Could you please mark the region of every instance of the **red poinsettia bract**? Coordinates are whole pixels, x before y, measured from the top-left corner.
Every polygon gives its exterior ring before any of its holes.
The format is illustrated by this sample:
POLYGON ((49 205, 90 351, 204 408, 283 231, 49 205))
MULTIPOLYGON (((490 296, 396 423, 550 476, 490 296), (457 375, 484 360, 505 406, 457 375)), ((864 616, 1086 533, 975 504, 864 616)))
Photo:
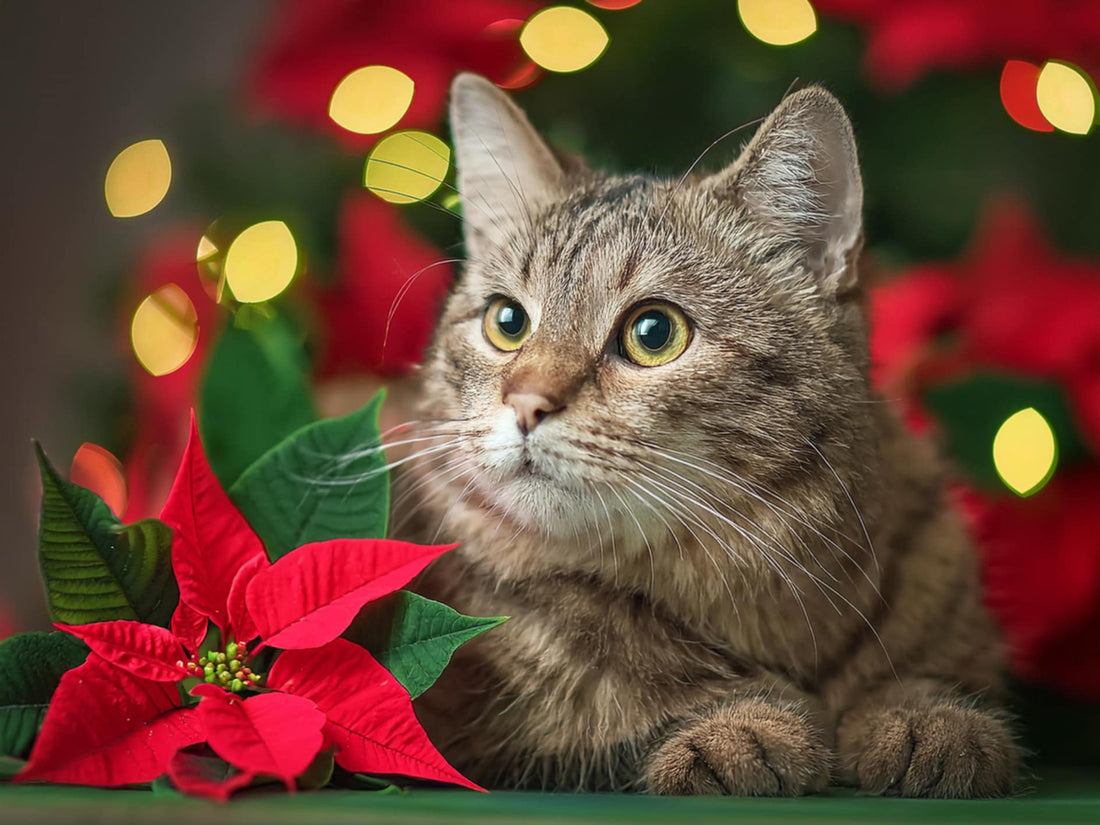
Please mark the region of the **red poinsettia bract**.
POLYGON ((416 85, 410 108, 398 125, 403 128, 435 128, 442 117, 450 81, 458 71, 472 70, 502 84, 512 85, 518 77, 530 78, 535 67, 524 55, 518 43, 519 24, 539 7, 533 0, 408 0, 393 4, 374 0, 284 0, 274 16, 273 26, 250 85, 251 96, 263 108, 293 122, 308 124, 332 133, 352 148, 361 149, 373 143, 379 135, 356 135, 336 125, 327 114, 332 92, 347 74, 366 65, 388 65, 405 73, 416 85))
POLYGON ((885 90, 901 91, 934 68, 965 69, 997 65, 1012 57, 1042 62, 1054 58, 1076 62, 1090 69, 1098 66, 1097 57, 1100 52, 1100 5, 1091 0, 925 0, 813 0, 819 14, 852 20, 867 28, 869 40, 863 64, 870 80, 885 90))
POLYGON ((339 638, 364 604, 399 589, 451 546, 424 546, 383 539, 341 539, 307 544, 271 564, 261 542, 217 482, 206 459, 192 419, 191 437, 162 519, 173 528, 172 560, 181 595, 169 629, 132 620, 57 627, 80 638, 92 649, 86 663, 62 677, 28 763, 17 779, 109 786, 146 782, 168 772, 183 790, 220 798, 258 776, 277 777, 289 788, 322 750, 334 746, 336 762, 349 771, 410 776, 478 788, 445 762, 416 720, 408 692, 364 648, 339 638), (238 772, 214 781, 177 756, 181 750, 203 742, 238 772), (267 673, 258 672, 276 647, 282 650, 267 673), (212 622, 218 636, 207 636, 212 622))

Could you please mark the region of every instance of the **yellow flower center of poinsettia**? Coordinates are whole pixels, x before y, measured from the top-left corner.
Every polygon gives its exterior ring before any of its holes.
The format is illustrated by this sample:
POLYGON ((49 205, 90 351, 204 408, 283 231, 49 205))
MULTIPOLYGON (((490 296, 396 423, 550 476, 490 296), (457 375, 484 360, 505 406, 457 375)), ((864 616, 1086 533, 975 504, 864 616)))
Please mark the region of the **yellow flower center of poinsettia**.
POLYGON ((246 643, 238 641, 229 643, 223 651, 209 650, 206 654, 186 663, 185 667, 193 677, 202 679, 206 683, 218 685, 231 692, 238 693, 246 687, 257 685, 262 679, 261 675, 253 672, 245 663, 248 653, 246 643))

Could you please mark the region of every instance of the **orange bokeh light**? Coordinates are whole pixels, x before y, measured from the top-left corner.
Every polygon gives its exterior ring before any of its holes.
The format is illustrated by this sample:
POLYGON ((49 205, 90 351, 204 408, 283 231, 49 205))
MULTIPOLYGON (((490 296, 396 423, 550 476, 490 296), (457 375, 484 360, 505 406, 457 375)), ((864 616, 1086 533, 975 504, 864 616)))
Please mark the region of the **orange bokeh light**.
POLYGON ((642 0, 587 0, 590 4, 599 8, 613 11, 626 9, 636 5, 642 0))
POLYGON ((497 85, 504 89, 515 90, 520 89, 532 84, 543 74, 543 70, 518 47, 519 34, 526 20, 511 18, 505 18, 485 26, 484 33, 487 38, 499 41, 514 41, 517 47, 518 57, 515 65, 503 80, 498 80, 497 85))
POLYGON ((128 488, 122 464, 111 452, 93 443, 85 442, 77 451, 73 459, 70 471, 70 482, 91 490, 100 496, 116 516, 121 518, 127 507, 128 501, 128 488))

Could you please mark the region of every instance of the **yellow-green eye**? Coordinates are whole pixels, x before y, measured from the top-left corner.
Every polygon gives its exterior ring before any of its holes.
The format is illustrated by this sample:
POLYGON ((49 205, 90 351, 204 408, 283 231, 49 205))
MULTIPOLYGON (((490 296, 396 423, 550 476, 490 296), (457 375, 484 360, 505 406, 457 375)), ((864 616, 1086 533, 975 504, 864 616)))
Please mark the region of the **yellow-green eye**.
POLYGON ((530 321, 524 309, 512 299, 501 296, 490 301, 484 317, 483 326, 484 333, 489 342, 497 349, 508 352, 516 350, 520 347, 530 332, 530 321))
POLYGON ((619 346, 622 355, 636 364, 647 367, 658 366, 671 362, 682 354, 690 343, 691 329, 685 316, 676 308, 667 304, 647 304, 634 309, 627 318, 621 330, 619 346))

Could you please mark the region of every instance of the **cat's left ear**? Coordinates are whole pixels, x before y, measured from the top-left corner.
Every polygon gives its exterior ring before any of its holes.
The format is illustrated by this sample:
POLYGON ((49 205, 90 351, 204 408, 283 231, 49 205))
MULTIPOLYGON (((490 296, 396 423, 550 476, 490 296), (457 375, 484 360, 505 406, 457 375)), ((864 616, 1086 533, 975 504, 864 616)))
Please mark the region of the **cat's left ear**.
POLYGON ((841 294, 856 286, 857 275, 855 263, 862 232, 862 183, 851 124, 840 102, 824 89, 815 86, 789 95, 762 125, 736 162, 703 183, 722 196, 733 198, 744 205, 752 219, 763 224, 762 230, 779 234, 804 249, 807 264, 829 294, 841 294))

